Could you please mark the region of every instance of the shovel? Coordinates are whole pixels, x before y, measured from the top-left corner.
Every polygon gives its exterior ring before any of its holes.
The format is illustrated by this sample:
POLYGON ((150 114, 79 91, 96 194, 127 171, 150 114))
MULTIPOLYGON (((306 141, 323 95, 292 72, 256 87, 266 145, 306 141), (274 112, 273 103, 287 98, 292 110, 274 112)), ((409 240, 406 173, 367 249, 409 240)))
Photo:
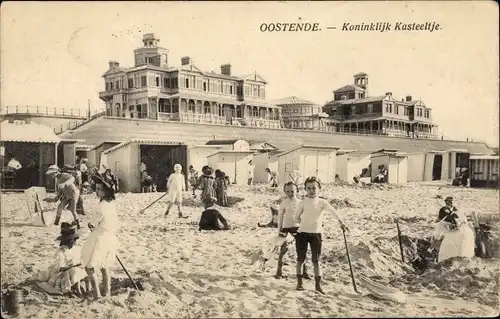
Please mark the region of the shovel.
POLYGON ((349 265, 352 282, 354 291, 358 294, 362 294, 357 290, 357 284, 356 286, 355 278, 351 261, 348 247, 347 242, 345 231, 346 230, 342 227, 343 236, 344 240, 347 257, 349 265))
POLYGON ((134 281, 134 280, 129 273, 117 255, 116 258, 124 271, 128 277, 131 281, 133 286, 136 290, 143 291, 144 291, 144 287, 143 287, 141 282, 137 281, 134 281))
POLYGON ((44 217, 44 213, 43 208, 40 201, 38 193, 35 193, 36 203, 35 207, 39 207, 41 219, 43 224, 46 226, 47 226, 47 224, 44 217))
POLYGON ((156 203, 168 194, 168 192, 167 192, 152 202, 144 208, 140 210, 140 213, 144 213, 144 211, 156 203))

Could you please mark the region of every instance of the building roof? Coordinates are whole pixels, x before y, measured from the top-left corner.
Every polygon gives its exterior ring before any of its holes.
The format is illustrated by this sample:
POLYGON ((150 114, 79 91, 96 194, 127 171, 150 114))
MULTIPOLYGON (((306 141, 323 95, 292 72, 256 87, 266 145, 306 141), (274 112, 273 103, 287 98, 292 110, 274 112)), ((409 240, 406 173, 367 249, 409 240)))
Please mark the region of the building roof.
POLYGON ((249 151, 233 150, 220 150, 207 156, 207 158, 210 157, 214 156, 218 154, 251 154, 255 153, 253 151, 249 151))
POLYGON ((124 72, 128 70, 127 69, 123 67, 115 67, 111 68, 102 75, 103 78, 104 76, 116 73, 124 72))
POLYGON ((111 141, 105 140, 107 141, 104 141, 94 146, 91 150, 94 150, 105 144, 113 144, 117 145, 123 142, 124 141, 111 141))
POLYGON ((366 90, 361 87, 353 84, 349 84, 333 91, 333 93, 341 93, 353 91, 364 91, 366 90))
POLYGON ((318 149, 333 150, 337 150, 340 148, 338 147, 333 147, 321 145, 299 145, 283 152, 276 156, 280 157, 300 149, 318 149))
POLYGON ((499 156, 497 155, 471 155, 469 159, 472 160, 499 160, 499 156))
POLYGON ((275 150, 278 148, 266 141, 258 141, 252 140, 248 142, 250 143, 250 149, 258 150, 262 150, 271 149, 275 150))
POLYGON ((310 101, 296 97, 297 96, 291 96, 281 99, 280 99, 273 101, 273 103, 279 106, 298 105, 316 105, 316 104, 310 101))
POLYGON ((354 104, 369 103, 378 102, 383 100, 388 96, 375 96, 371 97, 361 98, 356 99, 338 100, 333 100, 326 103, 325 106, 334 106, 339 105, 354 104))
POLYGON ((48 126, 36 123, 32 121, 28 123, 21 121, 17 121, 9 122, 9 120, 5 120, 0 123, 0 141, 5 142, 20 142, 43 143, 60 143, 60 138, 54 133, 53 129, 48 126))
POLYGON ((208 141, 205 145, 231 145, 242 139, 227 139, 225 140, 212 140, 208 141))
POLYGON ((369 75, 363 72, 361 72, 356 74, 355 73, 354 77, 366 76, 369 75))
POLYGON ((184 145, 184 142, 182 141, 167 140, 149 139, 134 138, 127 141, 123 142, 108 149, 103 152, 103 154, 107 154, 125 146, 133 143, 146 144, 167 145, 184 145))

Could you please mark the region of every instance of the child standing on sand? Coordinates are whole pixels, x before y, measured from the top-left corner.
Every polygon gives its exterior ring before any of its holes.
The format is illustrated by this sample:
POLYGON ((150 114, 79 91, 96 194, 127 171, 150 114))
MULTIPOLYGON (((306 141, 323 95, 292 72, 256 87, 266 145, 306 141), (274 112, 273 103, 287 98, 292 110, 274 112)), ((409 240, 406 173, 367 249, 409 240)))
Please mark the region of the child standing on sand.
MULTIPOLYGON (((296 235, 299 226, 295 219, 296 208, 300 201, 296 196, 298 191, 297 185, 290 181, 285 184, 283 189, 286 195, 286 197, 279 205, 277 222, 279 235, 285 237, 290 233, 293 237, 296 235)), ((287 242, 284 242, 281 247, 278 259, 278 266, 275 278, 279 279, 283 277, 282 273, 283 259, 284 256, 288 250, 287 242)), ((306 269, 305 262, 303 268, 302 278, 309 279, 306 269)))
POLYGON ((297 290, 304 290, 303 285, 303 278, 301 273, 309 244, 311 248, 312 262, 314 267, 315 283, 315 290, 320 293, 325 294, 320 285, 321 277, 319 263, 319 258, 321 254, 322 244, 322 234, 323 230, 322 225, 324 211, 332 213, 339 222, 342 229, 347 229, 346 227, 327 200, 318 197, 318 192, 321 188, 320 182, 314 177, 310 177, 305 180, 304 184, 307 195, 306 198, 297 204, 296 215, 296 221, 299 225, 295 238, 296 240, 297 262, 296 268, 297 276, 297 290))
POLYGON ((179 164, 174 164, 174 173, 169 176, 167 184, 168 194, 168 205, 167 209, 165 213, 165 217, 167 217, 171 208, 174 203, 177 205, 178 211, 178 218, 187 218, 187 216, 183 216, 181 211, 182 201, 182 195, 185 190, 185 177, 182 171, 182 166, 179 164))
POLYGON ((81 257, 90 281, 95 299, 101 298, 101 294, 97 280, 96 270, 100 269, 102 274, 103 286, 102 296, 110 296, 111 283, 108 269, 114 264, 118 242, 116 235, 116 231, 118 227, 118 221, 115 198, 115 188, 113 184, 99 175, 90 176, 95 183, 95 190, 96 194, 100 200, 99 209, 93 216, 88 225, 92 232, 87 238, 83 246, 81 257))

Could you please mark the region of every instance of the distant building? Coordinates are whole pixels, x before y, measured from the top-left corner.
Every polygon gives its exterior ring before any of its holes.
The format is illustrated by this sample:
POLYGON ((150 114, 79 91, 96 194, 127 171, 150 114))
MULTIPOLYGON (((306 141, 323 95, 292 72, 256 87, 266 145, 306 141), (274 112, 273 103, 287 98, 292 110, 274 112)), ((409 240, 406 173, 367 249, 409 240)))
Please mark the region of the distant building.
POLYGON ((324 131, 330 131, 335 132, 335 121, 328 118, 328 114, 324 113, 321 105, 318 105, 312 102, 294 96, 293 96, 278 100, 273 103, 282 108, 282 119, 284 128, 293 129, 300 129, 324 131))
POLYGON ((193 61, 190 57, 186 56, 181 59, 181 66, 177 67, 168 65, 168 49, 158 46, 159 40, 153 33, 143 35, 143 47, 134 50, 135 60, 135 66, 128 68, 121 67, 117 61, 110 61, 108 71, 104 73, 105 90, 99 93, 100 99, 106 103, 106 115, 111 116, 154 119, 155 120, 237 125, 276 128, 280 127, 281 108, 269 103, 265 100, 267 82, 255 72, 244 76, 234 76, 231 71, 231 64, 222 64, 220 73, 202 71, 194 65, 193 61))
POLYGON ((354 84, 350 84, 333 91, 334 95, 334 100, 327 103, 323 108, 324 112, 329 115, 329 119, 333 121, 337 132, 365 134, 373 134, 410 137, 419 138, 438 138, 437 125, 433 123, 431 108, 427 107, 422 100, 414 100, 410 95, 400 101, 395 99, 390 91, 380 96, 368 96, 368 76, 365 72, 354 75, 354 84))

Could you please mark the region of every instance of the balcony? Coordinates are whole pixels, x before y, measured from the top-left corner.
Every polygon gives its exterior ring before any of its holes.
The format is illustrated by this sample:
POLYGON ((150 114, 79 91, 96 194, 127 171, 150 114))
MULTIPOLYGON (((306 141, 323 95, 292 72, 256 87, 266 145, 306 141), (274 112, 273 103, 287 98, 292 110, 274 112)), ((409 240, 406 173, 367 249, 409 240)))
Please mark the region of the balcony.
POLYGON ((121 89, 116 89, 104 91, 99 92, 99 98, 105 101, 111 100, 114 94, 121 94, 129 92, 127 88, 119 88, 121 89))

